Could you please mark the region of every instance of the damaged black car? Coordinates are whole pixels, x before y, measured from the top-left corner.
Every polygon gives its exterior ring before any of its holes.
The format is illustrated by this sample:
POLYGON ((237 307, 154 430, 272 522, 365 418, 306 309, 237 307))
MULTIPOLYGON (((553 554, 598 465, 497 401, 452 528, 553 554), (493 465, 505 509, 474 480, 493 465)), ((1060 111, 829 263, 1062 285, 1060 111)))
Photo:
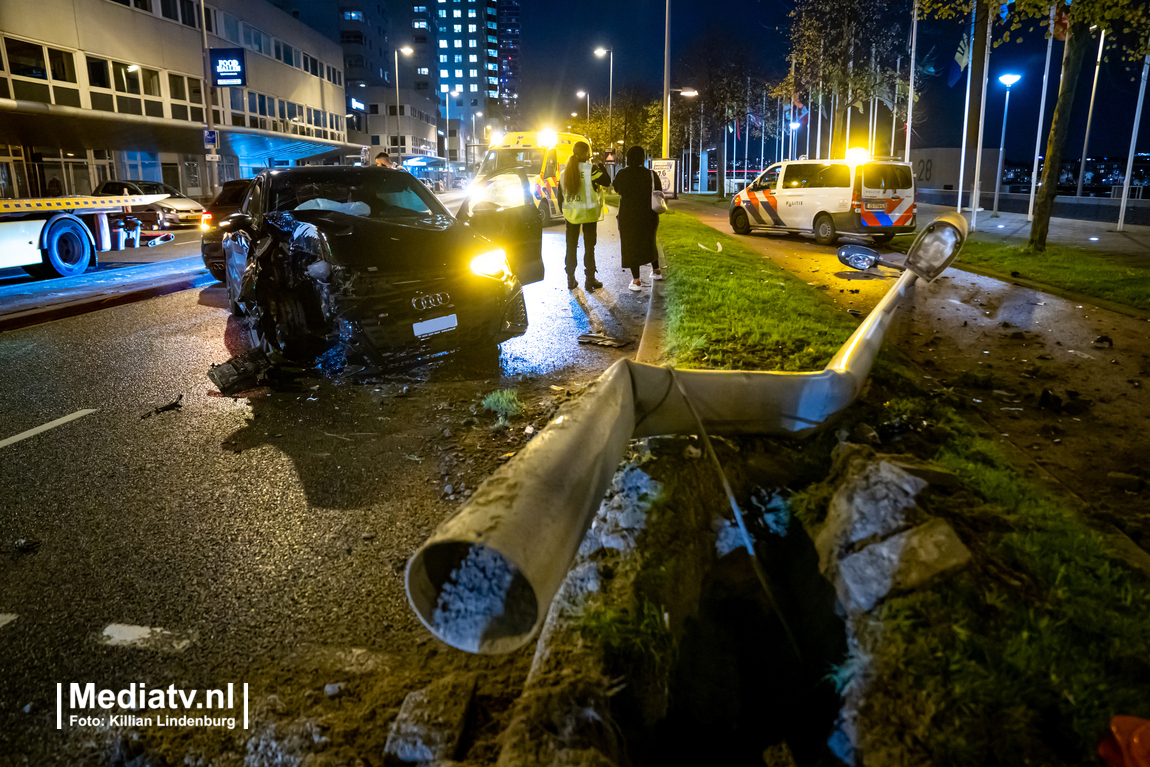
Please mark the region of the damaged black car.
MULTIPOLYGON (((490 348, 527 331, 528 318, 521 286, 543 279, 542 231, 525 171, 513 169, 490 181, 454 217, 424 185, 405 171, 370 167, 325 166, 262 171, 253 181, 239 210, 222 221, 226 293, 232 313, 245 317, 256 355, 265 355, 270 365, 287 361, 305 364, 333 350, 385 368, 417 365, 461 349, 472 351, 490 348)), ((239 360, 233 372, 212 368, 217 385, 235 390, 230 373, 240 375, 250 360, 239 360)))

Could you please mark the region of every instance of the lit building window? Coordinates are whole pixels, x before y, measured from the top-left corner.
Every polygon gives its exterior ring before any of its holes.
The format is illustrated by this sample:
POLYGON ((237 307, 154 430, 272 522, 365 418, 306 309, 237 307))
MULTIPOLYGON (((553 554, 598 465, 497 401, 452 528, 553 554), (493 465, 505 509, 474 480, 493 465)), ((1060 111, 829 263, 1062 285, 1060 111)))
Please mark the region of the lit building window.
POLYGON ((345 20, 358 21, 363 21, 363 15, 362 11, 343 11, 343 17, 345 20))

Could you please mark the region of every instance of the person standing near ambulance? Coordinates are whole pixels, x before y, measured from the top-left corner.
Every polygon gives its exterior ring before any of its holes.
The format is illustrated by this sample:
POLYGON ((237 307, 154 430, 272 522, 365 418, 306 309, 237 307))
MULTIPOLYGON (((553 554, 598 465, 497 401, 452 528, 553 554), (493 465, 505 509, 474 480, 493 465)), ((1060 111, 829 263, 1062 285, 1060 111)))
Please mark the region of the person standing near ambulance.
POLYGON ((577 252, 580 230, 583 234, 584 254, 585 288, 589 291, 602 287, 602 283, 595 277, 596 267, 594 251, 597 237, 597 223, 603 212, 603 198, 599 190, 610 184, 605 169, 598 165, 592 166, 590 146, 581 141, 574 144, 572 155, 559 179, 558 198, 559 205, 566 221, 566 255, 565 264, 569 290, 579 286, 575 274, 577 266, 577 252))

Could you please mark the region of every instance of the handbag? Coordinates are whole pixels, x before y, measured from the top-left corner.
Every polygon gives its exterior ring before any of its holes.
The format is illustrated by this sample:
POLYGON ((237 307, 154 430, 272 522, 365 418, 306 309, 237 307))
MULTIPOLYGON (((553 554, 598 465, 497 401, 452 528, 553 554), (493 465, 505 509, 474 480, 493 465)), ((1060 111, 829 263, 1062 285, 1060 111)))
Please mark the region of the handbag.
POLYGON ((664 214, 668 209, 663 191, 654 188, 657 176, 652 169, 652 182, 651 205, 653 211, 657 214, 664 214))

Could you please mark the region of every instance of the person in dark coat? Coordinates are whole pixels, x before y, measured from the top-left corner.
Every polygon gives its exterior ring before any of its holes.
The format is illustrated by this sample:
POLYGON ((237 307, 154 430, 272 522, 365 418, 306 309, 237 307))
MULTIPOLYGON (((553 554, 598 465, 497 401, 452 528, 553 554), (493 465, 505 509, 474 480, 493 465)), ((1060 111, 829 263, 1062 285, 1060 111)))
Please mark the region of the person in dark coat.
POLYGON ((652 190, 663 190, 658 175, 644 166, 646 156, 642 146, 633 146, 626 152, 627 165, 616 174, 613 185, 620 198, 618 225, 621 243, 622 267, 631 270, 633 281, 628 287, 635 292, 641 291, 640 266, 651 263, 653 280, 662 280, 662 274, 659 267, 656 234, 660 216, 652 209, 651 202, 652 190))

